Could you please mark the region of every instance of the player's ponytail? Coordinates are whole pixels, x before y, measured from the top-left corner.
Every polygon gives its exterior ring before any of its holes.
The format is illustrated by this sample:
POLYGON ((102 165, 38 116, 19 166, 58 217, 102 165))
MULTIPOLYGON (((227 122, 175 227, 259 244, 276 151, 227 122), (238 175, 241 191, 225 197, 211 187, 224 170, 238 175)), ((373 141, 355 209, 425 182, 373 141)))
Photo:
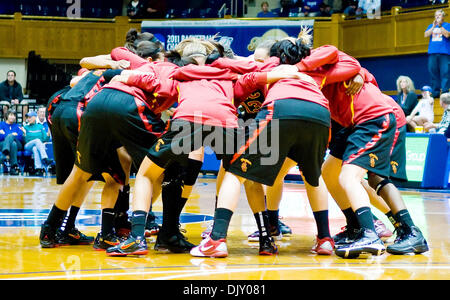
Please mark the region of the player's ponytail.
POLYGON ((136 46, 134 44, 138 37, 138 33, 137 29, 133 28, 132 28, 127 32, 126 37, 126 39, 124 47, 133 52, 137 51, 136 50, 136 46))
POLYGON ((302 59, 310 54, 310 48, 303 44, 301 40, 284 39, 275 43, 270 50, 270 56, 275 56, 280 58, 280 64, 289 64, 293 65, 301 61, 302 59))

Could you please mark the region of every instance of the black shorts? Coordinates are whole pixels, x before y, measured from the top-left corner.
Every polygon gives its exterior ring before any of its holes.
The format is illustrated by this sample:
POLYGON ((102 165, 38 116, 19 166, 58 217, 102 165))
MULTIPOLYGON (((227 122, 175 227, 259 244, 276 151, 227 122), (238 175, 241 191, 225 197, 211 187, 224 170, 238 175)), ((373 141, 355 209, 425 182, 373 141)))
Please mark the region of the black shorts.
POLYGON ((338 159, 342 160, 343 158, 344 153, 347 146, 347 140, 348 136, 352 133, 352 128, 347 128, 342 126, 338 123, 333 120, 331 122, 331 137, 329 145, 329 150, 330 150, 329 154, 338 159))
MULTIPOLYGON (((272 115, 283 116, 277 110, 277 106, 275 103, 274 108, 264 106, 259 113, 255 123, 250 126, 250 134, 246 138, 246 144, 234 155, 228 170, 234 174, 253 181, 270 186, 273 185, 276 178, 286 158, 296 161, 307 183, 313 186, 318 186, 321 173, 321 168, 329 140, 330 130, 329 126, 309 120, 299 119, 275 119, 271 117, 272 115)), ((326 110, 326 108, 316 105, 318 110, 326 110)), ((329 123, 329 119, 322 123, 329 123)))
POLYGON ((156 142, 148 151, 147 156, 155 163, 162 168, 166 168, 171 162, 177 162, 183 166, 187 166, 189 153, 204 146, 209 146, 215 153, 218 160, 223 160, 224 169, 228 168, 231 157, 244 141, 244 135, 241 130, 234 128, 227 128, 216 126, 210 126, 179 119, 174 119, 170 124, 168 129, 156 142))
POLYGON ((390 178, 403 181, 407 181, 406 164, 406 132, 407 130, 405 125, 396 130, 395 137, 395 142, 394 147, 391 154, 390 161, 390 178))
POLYGON ((73 168, 75 160, 77 140, 78 140, 78 129, 77 108, 78 102, 61 101, 51 114, 51 122, 49 127, 51 131, 53 150, 56 167, 56 184, 63 184, 71 172, 73 168))
POLYGON ((148 150, 155 142, 158 136, 164 129, 164 123, 149 110, 146 104, 130 95, 121 91, 112 89, 103 89, 96 95, 91 100, 87 106, 81 118, 81 126, 77 151, 77 157, 76 164, 83 170, 92 174, 97 174, 105 172, 109 173, 115 178, 123 178, 124 174, 120 164, 116 150, 123 145, 131 157, 136 170, 138 169, 148 150))
POLYGON ((396 120, 394 114, 391 113, 356 125, 354 127, 351 134, 347 137, 347 146, 343 155, 343 164, 352 164, 357 165, 371 172, 383 177, 389 177, 390 173, 390 158, 394 143, 396 128, 396 120))

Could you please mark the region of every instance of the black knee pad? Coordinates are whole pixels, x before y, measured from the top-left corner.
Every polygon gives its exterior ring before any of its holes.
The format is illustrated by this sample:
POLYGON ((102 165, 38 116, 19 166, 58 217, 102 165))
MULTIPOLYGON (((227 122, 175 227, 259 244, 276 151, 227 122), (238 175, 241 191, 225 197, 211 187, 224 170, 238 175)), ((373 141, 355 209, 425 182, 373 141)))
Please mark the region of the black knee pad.
POLYGON ((376 192, 379 196, 379 193, 384 186, 388 184, 393 183, 388 179, 387 178, 383 179, 381 182, 380 181, 377 185, 375 189, 376 192))

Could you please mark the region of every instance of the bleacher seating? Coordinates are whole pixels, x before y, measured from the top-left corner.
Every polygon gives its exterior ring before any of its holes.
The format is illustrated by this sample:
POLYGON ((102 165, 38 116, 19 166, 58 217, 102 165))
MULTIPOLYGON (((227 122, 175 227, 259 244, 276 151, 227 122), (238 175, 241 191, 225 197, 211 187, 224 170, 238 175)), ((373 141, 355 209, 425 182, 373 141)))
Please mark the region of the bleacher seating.
MULTIPOLYGON (((20 0, 16 1, 0 1, 9 3, 0 3, 0 14, 12 14, 15 12, 20 12, 26 16, 50 16, 63 17, 67 16, 67 10, 71 4, 63 0, 20 0)), ((166 18, 217 18, 220 9, 224 3, 227 3, 228 11, 229 14, 230 0, 205 0, 202 7, 197 7, 193 8, 189 7, 187 1, 182 2, 173 0, 167 1, 167 11, 166 18)), ((81 1, 81 8, 80 10, 82 18, 113 18, 122 14, 122 0, 91 0, 87 1, 81 1)))
POLYGON ((69 84, 72 77, 70 73, 66 73, 63 69, 54 64, 50 64, 47 60, 43 59, 33 51, 30 51, 28 58, 26 90, 27 90, 30 98, 36 99, 37 103, 46 105, 49 98, 52 94, 69 84))
MULTIPOLYGON (((4 3, 0 4, 0 14, 12 14, 15 12, 20 12, 24 15, 43 16, 53 16, 62 17, 67 16, 67 10, 72 4, 62 0, 18 0, 14 6, 13 1, 1 1, 4 2, 13 2, 11 3, 4 3)), ((122 0, 90 0, 81 2, 81 17, 88 18, 112 18, 122 14, 122 0)))

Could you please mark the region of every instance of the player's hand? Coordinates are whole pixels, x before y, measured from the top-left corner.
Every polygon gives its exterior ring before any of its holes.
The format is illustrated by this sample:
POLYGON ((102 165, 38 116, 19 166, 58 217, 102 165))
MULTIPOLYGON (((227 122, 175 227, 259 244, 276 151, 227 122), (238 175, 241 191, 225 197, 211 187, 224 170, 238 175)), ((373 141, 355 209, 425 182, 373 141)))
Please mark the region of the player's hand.
POLYGON ((110 82, 118 82, 127 83, 129 76, 127 75, 117 75, 113 77, 110 82))
POLYGON ((346 94, 351 96, 356 94, 359 93, 363 86, 364 82, 364 81, 363 77, 359 74, 357 74, 350 82, 349 86, 346 91, 346 94))

